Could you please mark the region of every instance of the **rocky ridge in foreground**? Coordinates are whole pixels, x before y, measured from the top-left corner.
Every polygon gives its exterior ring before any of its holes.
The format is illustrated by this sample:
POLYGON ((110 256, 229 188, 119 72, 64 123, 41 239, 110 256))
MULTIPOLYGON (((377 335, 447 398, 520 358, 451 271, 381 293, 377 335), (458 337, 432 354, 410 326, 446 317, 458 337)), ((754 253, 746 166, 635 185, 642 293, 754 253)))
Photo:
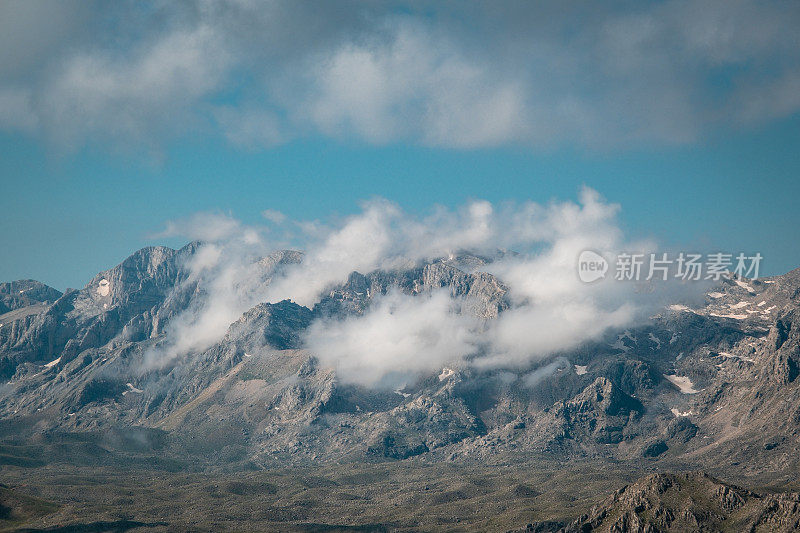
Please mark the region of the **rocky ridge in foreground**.
POLYGON ((702 472, 684 473, 661 473, 649 475, 616 491, 600 503, 568 525, 561 527, 551 523, 529 524, 526 531, 556 531, 560 533, 615 532, 619 533, 650 532, 720 531, 761 533, 797 531, 800 527, 800 493, 757 493, 725 483, 702 472))

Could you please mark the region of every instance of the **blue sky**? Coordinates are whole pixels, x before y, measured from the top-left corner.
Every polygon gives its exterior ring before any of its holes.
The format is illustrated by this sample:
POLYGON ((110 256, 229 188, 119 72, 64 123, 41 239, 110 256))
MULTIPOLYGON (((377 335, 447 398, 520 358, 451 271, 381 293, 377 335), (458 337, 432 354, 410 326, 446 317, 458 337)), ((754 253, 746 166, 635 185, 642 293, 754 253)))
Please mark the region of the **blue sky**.
POLYGON ((193 3, 58 4, 3 3, 0 24, 0 248, 0 281, 33 277, 61 289, 80 285, 140 247, 152 244, 181 245, 178 239, 152 238, 167 222, 201 211, 219 211, 250 223, 258 222, 264 209, 275 209, 299 220, 327 219, 360 211, 359 202, 380 195, 415 213, 426 213, 436 204, 455 207, 471 199, 506 201, 573 199, 584 184, 621 206, 621 223, 631 237, 652 236, 671 247, 763 253, 763 274, 778 274, 800 265, 800 245, 795 219, 800 188, 800 48, 797 35, 798 7, 785 3, 619 4, 612 5, 499 3, 487 12, 487 4, 357 3, 249 3, 216 1, 193 3))

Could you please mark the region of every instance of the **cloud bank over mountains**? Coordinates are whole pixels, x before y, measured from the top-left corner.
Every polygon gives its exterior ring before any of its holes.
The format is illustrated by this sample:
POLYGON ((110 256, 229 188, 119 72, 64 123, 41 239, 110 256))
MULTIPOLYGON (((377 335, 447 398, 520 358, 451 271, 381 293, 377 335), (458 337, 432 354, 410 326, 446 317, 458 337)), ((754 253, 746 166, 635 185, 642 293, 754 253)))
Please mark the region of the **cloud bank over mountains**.
POLYGON ((508 288, 509 307, 492 320, 469 313, 463 297, 454 296, 446 289, 408 295, 398 289, 375 297, 363 315, 320 317, 305 333, 305 343, 325 365, 337 368, 341 380, 369 385, 397 386, 420 374, 451 365, 470 365, 481 368, 525 367, 542 358, 572 348, 603 334, 609 328, 623 327, 647 316, 681 292, 668 282, 652 293, 638 294, 638 284, 624 282, 583 283, 577 275, 577 258, 585 248, 610 252, 656 250, 653 242, 627 242, 616 221, 619 206, 605 202, 593 189, 584 188, 578 202, 527 203, 498 205, 476 200, 457 209, 436 208, 425 216, 414 216, 382 198, 363 203, 362 213, 331 222, 297 222, 270 210, 262 227, 247 226, 223 215, 205 214, 168 224, 167 233, 206 240, 187 265, 191 273, 188 283, 199 281, 198 303, 171 322, 166 343, 150 358, 155 366, 169 364, 220 339, 234 321, 255 304, 289 299, 311 308, 335 287, 346 282, 352 272, 399 271, 467 252, 495 258, 478 270, 494 275, 508 288), (302 241, 304 254, 289 261, 272 253, 290 242, 302 241))
POLYGON ((245 0, 201 0, 182 2, 3 2, 0 12, 0 129, 45 138, 70 150, 97 141, 158 149, 163 143, 197 133, 220 137, 247 149, 265 149, 294 139, 321 136, 377 144, 404 142, 434 147, 469 148, 514 144, 544 148, 570 144, 599 150, 653 143, 688 143, 721 128, 747 128, 795 114, 800 108, 800 9, 780 2, 727 1, 634 3, 446 2, 439 3, 311 2, 252 2, 245 0))

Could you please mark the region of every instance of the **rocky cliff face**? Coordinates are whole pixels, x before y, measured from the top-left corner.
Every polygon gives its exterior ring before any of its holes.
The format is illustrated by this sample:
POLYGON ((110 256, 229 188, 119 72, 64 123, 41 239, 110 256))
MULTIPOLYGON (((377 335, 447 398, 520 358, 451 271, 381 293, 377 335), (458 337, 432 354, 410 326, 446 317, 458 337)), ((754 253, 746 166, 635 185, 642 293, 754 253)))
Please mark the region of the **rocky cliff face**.
POLYGON ((12 311, 23 308, 40 305, 46 305, 58 299, 62 294, 60 291, 34 280, 22 280, 8 283, 0 283, 0 316, 12 311))
MULTIPOLYGON (((639 532, 726 531, 776 532, 797 531, 800 526, 800 496, 796 493, 759 494, 724 483, 704 473, 693 472, 681 474, 655 474, 647 476, 630 485, 620 489, 569 525, 559 530, 564 533, 575 533, 592 531, 628 533, 639 532)), ((528 529, 535 530, 535 526, 531 524, 528 529)))
POLYGON ((442 260, 403 270, 371 272, 365 275, 354 271, 345 283, 331 289, 314 308, 315 312, 323 316, 338 316, 363 313, 376 296, 384 295, 392 288, 398 289, 408 294, 418 294, 440 289, 447 289, 451 295, 464 301, 463 312, 487 319, 495 318, 509 306, 507 298, 508 290, 494 275, 479 272, 471 273, 464 272, 455 266, 455 260, 442 260))
POLYGON ((103 346, 113 339, 123 336, 131 338, 146 338, 157 326, 156 316, 167 298, 185 280, 186 274, 180 266, 183 258, 192 253, 196 245, 192 244, 179 251, 163 247, 146 248, 137 252, 112 269, 99 274, 81 290, 69 290, 47 306, 30 306, 17 309, 17 313, 28 312, 25 317, 17 318, 4 315, 11 323, 5 332, 0 328, 0 372, 5 378, 13 375, 21 363, 46 363, 57 358, 66 363, 87 350, 103 346))

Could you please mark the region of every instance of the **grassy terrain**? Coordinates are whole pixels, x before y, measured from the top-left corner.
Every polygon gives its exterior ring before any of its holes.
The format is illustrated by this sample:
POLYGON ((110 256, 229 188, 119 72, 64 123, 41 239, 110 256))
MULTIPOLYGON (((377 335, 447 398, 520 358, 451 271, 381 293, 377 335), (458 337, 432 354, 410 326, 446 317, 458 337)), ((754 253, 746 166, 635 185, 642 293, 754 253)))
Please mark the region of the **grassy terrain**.
POLYGON ((6 447, 4 451, 16 458, 0 465, 0 480, 13 496, 14 518, 0 522, 5 531, 267 531, 459 531, 476 530, 499 531, 521 528, 531 521, 571 519, 616 488, 637 476, 607 466, 600 468, 593 465, 564 467, 546 460, 500 463, 489 465, 427 462, 420 460, 367 464, 333 464, 264 470, 217 471, 186 461, 151 460, 145 455, 138 456, 87 447, 83 442, 35 447, 6 447), (73 460, 64 460, 72 453, 73 460))
MULTIPOLYGON (((569 522, 622 486, 649 472, 686 470, 686 465, 648 460, 619 463, 606 459, 559 462, 550 457, 519 454, 513 457, 494 456, 490 461, 454 462, 432 460, 443 455, 428 454, 403 461, 326 464, 260 469, 247 462, 234 463, 187 453, 185 447, 158 432, 136 434, 128 433, 42 434, 27 440, 8 436, 0 444, 0 531, 100 532, 119 531, 503 531, 523 528, 530 522, 569 522)), ((754 484, 717 471, 719 477, 756 489, 754 484)))

